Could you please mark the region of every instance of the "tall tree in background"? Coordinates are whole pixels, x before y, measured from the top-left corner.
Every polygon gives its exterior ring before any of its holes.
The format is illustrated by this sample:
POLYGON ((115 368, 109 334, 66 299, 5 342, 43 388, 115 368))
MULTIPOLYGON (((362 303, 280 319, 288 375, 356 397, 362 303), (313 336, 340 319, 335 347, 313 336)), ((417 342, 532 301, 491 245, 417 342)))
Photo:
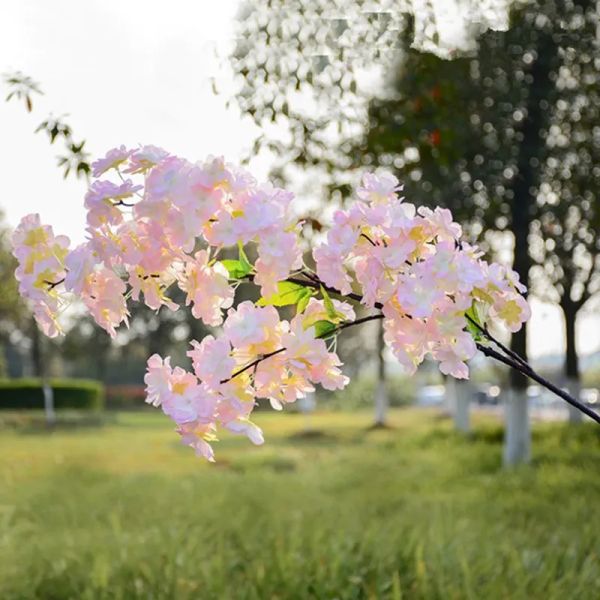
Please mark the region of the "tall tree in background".
MULTIPOLYGON (((330 191, 348 192, 348 142, 363 134, 366 121, 367 105, 379 83, 378 76, 389 71, 408 35, 411 43, 420 50, 446 57, 454 56, 473 49, 478 35, 489 28, 507 28, 507 0, 458 0, 454 14, 439 15, 431 0, 267 0, 247 0, 241 4, 238 17, 237 42, 230 61, 240 82, 236 99, 242 111, 252 118, 261 131, 252 150, 252 156, 265 149, 273 154, 273 176, 288 181, 298 169, 315 172, 330 191), (464 32, 460 39, 448 39, 436 21, 441 17, 456 21, 457 12, 463 15, 464 32)), ((311 189, 315 192, 315 180, 311 178, 311 189)))

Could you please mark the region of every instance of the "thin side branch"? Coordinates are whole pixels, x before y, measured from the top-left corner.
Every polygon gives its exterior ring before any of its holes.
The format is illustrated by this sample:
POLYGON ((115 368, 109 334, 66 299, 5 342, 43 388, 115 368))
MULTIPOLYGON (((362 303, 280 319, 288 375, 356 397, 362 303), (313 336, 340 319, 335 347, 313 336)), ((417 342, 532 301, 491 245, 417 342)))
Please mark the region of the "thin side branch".
POLYGON ((487 339, 495 344, 507 355, 527 369, 531 370, 530 365, 518 354, 505 345, 489 332, 488 328, 479 324, 466 313, 465 316, 469 322, 479 330, 487 339))
MULTIPOLYGON (((319 336, 315 339, 322 339, 333 336, 341 331, 350 327, 362 324, 369 321, 376 320, 385 318, 383 314, 378 314, 374 315, 370 315, 350 322, 343 323, 334 329, 319 336)), ((233 373, 230 377, 221 381, 221 384, 227 383, 239 375, 253 368, 258 366, 258 364, 271 357, 283 352, 287 349, 283 347, 261 356, 233 373)))
POLYGON ((509 357, 503 355, 491 348, 482 344, 478 343, 477 347, 483 354, 500 362, 518 371, 552 392, 571 405, 575 407, 595 421, 600 424, 600 415, 562 389, 557 386, 537 373, 528 365, 523 365, 519 362, 509 357))

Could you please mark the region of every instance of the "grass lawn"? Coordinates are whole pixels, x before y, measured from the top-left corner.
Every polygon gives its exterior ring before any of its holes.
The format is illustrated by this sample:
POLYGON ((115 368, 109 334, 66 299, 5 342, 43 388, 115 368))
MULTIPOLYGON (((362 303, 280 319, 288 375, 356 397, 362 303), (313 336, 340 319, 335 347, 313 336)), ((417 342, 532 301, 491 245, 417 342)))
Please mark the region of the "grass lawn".
POLYGON ((167 419, 156 413, 121 414, 104 426, 59 429, 53 433, 26 429, 0 429, 0 597, 4 599, 198 598, 202 599, 349 598, 600 599, 600 437, 597 426, 538 425, 534 432, 535 459, 531 466, 507 472, 501 470, 501 430, 497 423, 480 417, 470 438, 453 433, 449 422, 433 412, 412 410, 393 411, 388 430, 368 430, 371 415, 334 413, 314 415, 312 435, 303 434, 304 418, 300 415, 261 412, 256 420, 265 430, 267 444, 257 449, 244 439, 228 437, 216 446, 218 464, 209 466, 180 444, 167 419))

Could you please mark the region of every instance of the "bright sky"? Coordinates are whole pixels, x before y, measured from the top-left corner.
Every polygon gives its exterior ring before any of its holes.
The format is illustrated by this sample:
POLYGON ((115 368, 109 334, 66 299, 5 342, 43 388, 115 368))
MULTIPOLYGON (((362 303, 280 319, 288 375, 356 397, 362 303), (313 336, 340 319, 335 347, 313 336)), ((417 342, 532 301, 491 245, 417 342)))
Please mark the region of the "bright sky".
MULTIPOLYGON (((79 0, 20 0, 0 5, 0 72, 20 70, 41 83, 45 96, 35 99, 33 114, 28 114, 20 104, 0 102, 0 161, 3 183, 0 204, 10 224, 15 225, 23 214, 37 212, 60 233, 66 233, 74 242, 82 241, 85 220, 83 207, 84 181, 63 180, 54 158, 60 148, 52 148, 41 134, 34 135, 33 130, 48 113, 67 113, 77 138, 85 138, 92 156, 102 155, 109 148, 122 144, 152 143, 189 158, 202 158, 209 154, 223 155, 232 162, 236 162, 255 137, 256 131, 248 119, 242 119, 238 110, 225 108, 225 96, 214 96, 210 78, 216 75, 226 90, 229 77, 226 53, 232 38, 233 20, 239 0, 221 0, 217 3, 186 0, 90 0, 83 2, 79 0)), ((534 307, 531 350, 534 355, 561 352, 564 327, 553 307, 536 303, 534 307)), ((580 350, 585 353, 599 349, 598 336, 580 335, 580 350)), ((583 316, 579 323, 581 331, 600 331, 600 319, 596 316, 583 316)), ((259 178, 266 175, 268 164, 255 165, 254 172, 259 178)))

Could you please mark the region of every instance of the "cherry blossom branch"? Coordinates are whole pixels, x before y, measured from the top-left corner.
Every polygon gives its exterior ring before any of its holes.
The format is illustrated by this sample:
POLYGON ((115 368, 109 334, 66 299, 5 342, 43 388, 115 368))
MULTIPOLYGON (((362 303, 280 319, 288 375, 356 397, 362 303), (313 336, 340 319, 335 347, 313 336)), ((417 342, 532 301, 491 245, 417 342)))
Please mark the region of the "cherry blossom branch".
MULTIPOLYGON (((332 287, 326 285, 318 279, 310 278, 310 280, 300 279, 292 277, 288 277, 286 281, 318 290, 322 287, 324 289, 329 293, 339 296, 343 298, 348 298, 360 303, 364 299, 361 295, 354 293, 344 294, 332 287)), ((380 303, 375 303, 374 307, 381 310, 384 306, 380 303)), ((308 276, 307 274, 303 273, 303 275, 308 276)))
MULTIPOLYGON (((547 389, 600 424, 600 415, 568 393, 537 373, 524 359, 501 342, 489 332, 488 328, 479 324, 468 315, 465 315, 468 321, 478 329, 487 340, 498 346, 506 355, 480 343, 476 344, 478 349, 486 356, 502 363, 518 371, 547 389)), ((343 295, 338 291, 312 279, 308 281, 294 278, 287 278, 291 282, 318 289, 322 286, 327 291, 334 294, 361 302, 363 298, 358 294, 343 295)), ((365 321, 360 319, 349 324, 354 325, 365 321)), ((373 318, 383 318, 383 315, 377 315, 366 320, 373 318)), ((375 308, 382 308, 381 303, 376 303, 375 308)))
MULTIPOLYGON (((362 324, 370 321, 384 318, 384 314, 378 314, 374 315, 370 315, 350 322, 343 323, 334 329, 316 337, 316 339, 321 339, 329 337, 338 333, 343 330, 353 326, 362 324)), ((263 355, 236 371, 228 378, 221 381, 221 384, 227 383, 242 373, 255 367, 263 361, 271 357, 283 352, 287 349, 283 347, 269 353, 263 355)))
POLYGON ((486 326, 480 324, 466 313, 465 316, 470 323, 476 328, 490 341, 497 345, 504 353, 527 369, 531 370, 530 365, 517 353, 512 350, 501 342, 491 334, 486 326))

